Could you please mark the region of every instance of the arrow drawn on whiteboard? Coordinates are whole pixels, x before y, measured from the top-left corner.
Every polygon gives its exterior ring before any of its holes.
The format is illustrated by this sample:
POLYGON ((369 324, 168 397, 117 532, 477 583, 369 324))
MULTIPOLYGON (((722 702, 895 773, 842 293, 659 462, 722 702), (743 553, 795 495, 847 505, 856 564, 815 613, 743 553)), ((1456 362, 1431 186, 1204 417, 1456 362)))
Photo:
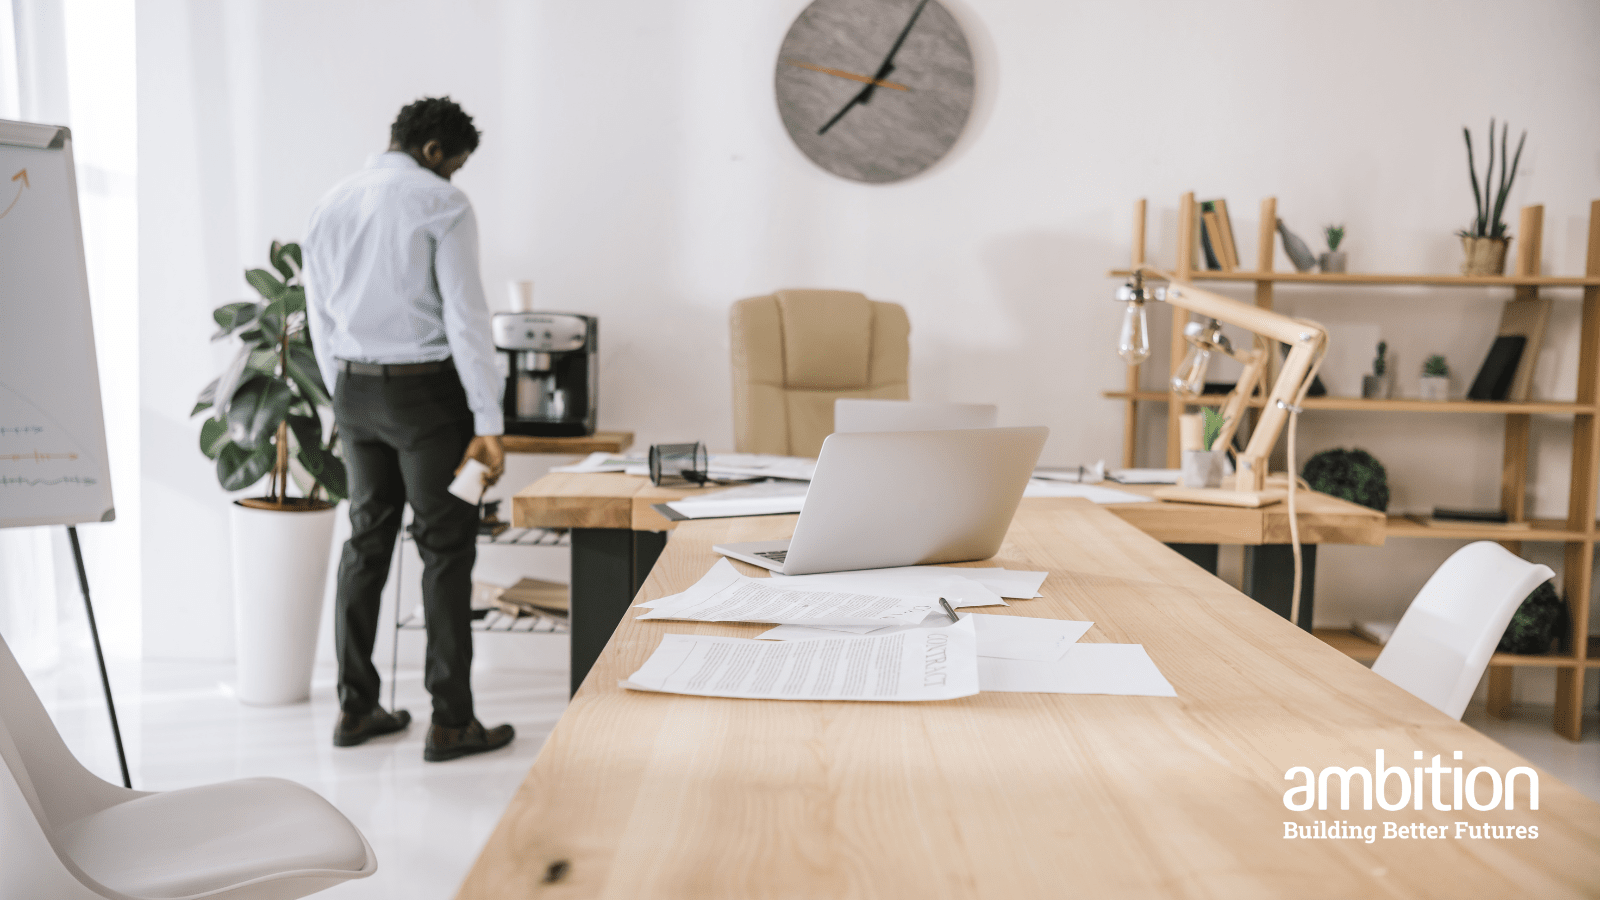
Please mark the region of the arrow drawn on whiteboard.
POLYGON ((0 218, 4 218, 16 204, 20 198, 24 189, 30 187, 27 171, 24 167, 11 177, 11 181, 16 182, 20 181, 21 183, 18 187, 16 195, 4 211, 0 211, 0 218))

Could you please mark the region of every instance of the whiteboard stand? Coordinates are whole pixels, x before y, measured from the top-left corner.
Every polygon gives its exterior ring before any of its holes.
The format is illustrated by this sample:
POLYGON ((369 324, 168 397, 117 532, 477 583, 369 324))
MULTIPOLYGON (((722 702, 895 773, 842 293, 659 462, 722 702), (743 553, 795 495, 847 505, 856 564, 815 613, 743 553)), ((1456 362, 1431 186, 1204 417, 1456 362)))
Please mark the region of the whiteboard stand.
POLYGON ((75 525, 67 525, 67 529, 85 607, 100 676, 109 714, 111 727, 125 788, 131 789, 131 780, 108 676, 91 600, 88 580, 75 525))
POLYGON ((69 534, 125 787, 132 786, 93 609, 76 524, 115 520, 70 130, 66 127, 0 120, 0 296, 6 299, 0 306, 0 527, 66 525, 69 534))

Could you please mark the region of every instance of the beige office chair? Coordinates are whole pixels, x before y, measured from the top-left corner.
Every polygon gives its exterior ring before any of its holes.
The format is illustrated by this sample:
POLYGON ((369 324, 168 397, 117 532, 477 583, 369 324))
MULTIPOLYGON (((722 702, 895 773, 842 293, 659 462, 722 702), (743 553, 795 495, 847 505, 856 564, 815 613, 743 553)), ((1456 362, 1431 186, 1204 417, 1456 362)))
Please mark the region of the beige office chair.
POLYGON ((6 644, 0 638, 0 897, 70 900, 291 900, 376 872, 377 861, 366 839, 337 809, 308 788, 279 778, 250 778, 157 793, 129 790, 102 780, 83 767, 69 751, 6 644))
POLYGON ((815 457, 833 428, 834 401, 839 398, 908 399, 909 321, 902 306, 871 300, 856 292, 824 290, 786 290, 771 294, 735 302, 730 315, 735 437, 737 451, 815 457))

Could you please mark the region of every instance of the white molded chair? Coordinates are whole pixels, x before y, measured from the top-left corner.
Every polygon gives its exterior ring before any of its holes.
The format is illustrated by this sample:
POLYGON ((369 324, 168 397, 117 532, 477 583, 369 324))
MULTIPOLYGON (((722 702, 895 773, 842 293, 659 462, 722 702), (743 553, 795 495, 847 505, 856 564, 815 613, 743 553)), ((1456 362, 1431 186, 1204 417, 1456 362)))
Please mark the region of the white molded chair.
POLYGON ((1371 670, 1459 721, 1511 619, 1523 600, 1539 585, 1555 575, 1547 566, 1527 562, 1492 542, 1482 541, 1467 545, 1450 556, 1428 580, 1404 614, 1371 670))
POLYGON ((206 899, 292 900, 377 871, 373 850, 355 826, 321 796, 294 782, 273 778, 253 778, 160 793, 129 790, 103 781, 82 766, 66 746, 4 640, 0 638, 0 897, 60 900, 193 900, 206 899))

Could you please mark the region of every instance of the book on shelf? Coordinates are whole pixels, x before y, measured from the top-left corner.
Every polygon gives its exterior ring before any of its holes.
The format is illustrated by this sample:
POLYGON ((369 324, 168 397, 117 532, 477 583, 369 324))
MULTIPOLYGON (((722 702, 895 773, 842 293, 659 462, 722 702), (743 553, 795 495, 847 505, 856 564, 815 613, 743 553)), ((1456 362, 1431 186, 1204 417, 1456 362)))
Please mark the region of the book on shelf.
POLYGON ((1202 214, 1199 232, 1202 257, 1207 270, 1221 270, 1220 259, 1216 249, 1216 245, 1211 236, 1215 227, 1213 214, 1202 214))
POLYGON ((523 578, 510 587, 504 589, 496 599, 495 605, 503 611, 513 615, 539 614, 565 616, 569 607, 568 589, 566 585, 529 578, 523 578))
POLYGON ((1213 240, 1222 269, 1226 271, 1234 271, 1240 269, 1240 263, 1225 200, 1218 199, 1201 202, 1202 216, 1215 215, 1215 224, 1212 229, 1213 240))
POLYGON ((1495 339, 1485 360, 1467 394, 1468 399, 1475 400, 1506 401, 1527 343, 1527 337, 1523 335, 1499 335, 1495 339))
POLYGON ((1436 528, 1449 528, 1467 525, 1511 531, 1524 531, 1533 529, 1530 521, 1508 521, 1501 511, 1435 509, 1434 514, 1420 513, 1405 514, 1405 518, 1420 525, 1436 528), (1491 513, 1499 514, 1500 518, 1494 518, 1491 513))
POLYGON ((1509 517, 1505 510, 1498 508, 1467 509, 1455 508, 1435 507, 1432 514, 1433 519, 1485 523, 1496 523, 1503 524, 1509 522, 1509 517))

